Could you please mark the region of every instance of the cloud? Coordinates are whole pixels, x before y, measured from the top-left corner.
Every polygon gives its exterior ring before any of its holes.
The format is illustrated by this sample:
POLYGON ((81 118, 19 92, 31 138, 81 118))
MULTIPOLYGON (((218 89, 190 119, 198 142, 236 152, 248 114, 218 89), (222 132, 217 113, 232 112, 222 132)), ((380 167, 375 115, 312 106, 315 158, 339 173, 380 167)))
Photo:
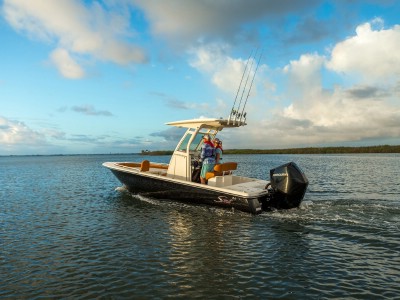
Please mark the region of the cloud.
POLYGON ((172 127, 165 130, 157 132, 150 134, 150 136, 155 137, 161 137, 167 141, 174 142, 175 142, 174 148, 176 146, 176 142, 180 140, 182 136, 186 129, 182 128, 174 127, 172 127))
POLYGON ((74 0, 40 0, 36 1, 24 0, 4 0, 3 10, 6 21, 16 30, 34 39, 43 41, 54 48, 51 52, 50 59, 63 77, 71 79, 79 79, 85 76, 85 66, 91 63, 92 59, 111 62, 122 65, 146 62, 146 52, 138 45, 144 42, 139 38, 146 33, 146 29, 141 22, 147 21, 149 29, 155 38, 161 37, 172 45, 180 45, 185 50, 195 44, 203 44, 212 41, 224 41, 231 42, 237 39, 241 44, 245 40, 254 40, 260 33, 256 23, 261 21, 265 24, 278 21, 285 15, 291 12, 299 13, 319 3, 319 0, 300 0, 294 2, 290 0, 275 1, 253 0, 249 3, 242 1, 233 1, 228 5, 223 1, 210 2, 206 0, 192 1, 177 0, 165 1, 142 0, 89 2, 74 0), (135 17, 135 24, 130 20, 135 17), (141 19, 143 13, 146 19, 141 19))
POLYGON ((291 97, 301 97, 306 100, 315 90, 319 90, 321 87, 321 68, 324 66, 325 58, 317 54, 302 54, 298 60, 293 60, 287 65, 283 68, 284 73, 288 76, 288 84, 289 92, 291 97))
POLYGON ((123 139, 114 134, 112 136, 106 135, 94 135, 67 133, 51 128, 42 128, 38 131, 31 128, 24 123, 1 116, 0 117, 0 155, 23 155, 40 154, 45 155, 50 154, 69 153, 73 154, 82 153, 99 153, 134 152, 134 148, 143 147, 146 143, 138 139, 123 139))
POLYGON ((31 150, 42 148, 48 144, 44 135, 30 128, 22 122, 17 121, 8 119, 4 117, 0 116, 0 143, 2 146, 0 150, 0 154, 14 154, 22 148, 26 150, 28 149, 31 150))
POLYGON ((120 9, 106 7, 97 2, 85 6, 82 2, 75 0, 60 0, 56 1, 48 0, 31 1, 27 0, 5 0, 3 5, 4 17, 13 28, 23 33, 28 34, 31 38, 45 41, 50 44, 57 44, 56 49, 52 52, 51 59, 62 75, 68 78, 81 78, 84 74, 82 65, 72 58, 72 54, 83 59, 89 56, 102 61, 109 61, 122 65, 145 62, 146 58, 143 50, 138 46, 131 43, 129 39, 133 38, 130 27, 129 16, 124 10, 125 6, 120 9))
MULTIPOLYGON (((236 94, 248 61, 247 60, 237 59, 227 56, 228 46, 219 44, 211 44, 202 47, 198 47, 189 51, 192 55, 192 59, 189 61, 191 66, 204 73, 211 76, 211 82, 219 89, 232 96, 236 94)), ((254 71, 257 62, 252 57, 248 64, 248 71, 252 65, 254 71)), ((260 52, 255 53, 255 50, 252 54, 260 55, 260 52)), ((250 80, 248 85, 250 87, 250 80)))
POLYGON ((74 142, 83 143, 95 144, 99 142, 99 139, 96 137, 91 136, 83 134, 74 134, 68 137, 68 141, 74 142))
POLYGON ((253 118, 258 119, 263 117, 264 112, 262 108, 266 103, 266 98, 271 96, 276 89, 277 84, 273 82, 272 71, 267 65, 262 63, 262 49, 258 50, 254 49, 244 59, 240 58, 235 58, 228 55, 230 48, 225 44, 217 44, 213 43, 205 46, 194 48, 190 51, 192 56, 190 61, 190 65, 202 73, 206 78, 210 78, 211 83, 221 92, 216 99, 216 103, 211 110, 201 111, 202 113, 211 117, 215 117, 228 116, 233 105, 241 112, 245 112, 253 118), (257 69, 257 72, 253 82, 254 71, 257 69), (256 65, 260 62, 258 69, 256 65), (261 54, 261 61, 259 59, 261 54))
MULTIPOLYGON (((387 63, 398 56, 397 51, 388 54, 370 55, 382 50, 381 46, 371 43, 369 38, 362 37, 365 32, 360 34, 360 27, 358 27, 357 34, 336 45, 333 49, 330 57, 321 56, 317 54, 304 54, 297 60, 292 61, 282 69, 287 81, 286 90, 279 91, 279 98, 290 102, 282 107, 275 108, 274 113, 264 120, 262 133, 257 136, 266 141, 271 141, 276 145, 302 145, 334 143, 341 143, 350 141, 375 140, 386 138, 400 141, 400 104, 395 100, 399 98, 398 65, 387 63), (329 88, 323 88, 323 76, 339 76, 339 83, 349 73, 365 73, 342 85, 336 84, 329 88), (377 52, 372 49, 362 52, 361 42, 365 42, 367 47, 374 47, 377 52), (342 64, 338 63, 338 48, 343 56, 342 64), (382 82, 372 70, 385 77, 386 81, 382 82), (339 72, 332 74, 326 74, 333 71, 339 72)), ((382 29, 373 33, 374 39, 382 42, 390 36, 397 35, 392 29, 386 30, 382 29)), ((366 30, 370 35, 370 25, 363 24, 361 31, 366 30)), ((390 44, 388 49, 395 49, 394 45, 390 44)), ((400 40, 397 40, 397 49, 400 45, 400 40)))
POLYGON ((377 81, 386 80, 400 75, 400 51, 398 50, 400 45, 400 25, 396 25, 389 29, 383 29, 383 20, 376 19, 372 22, 359 25, 356 30, 356 35, 348 38, 340 43, 336 44, 332 51, 331 59, 327 63, 327 67, 333 71, 350 75, 354 74, 362 77, 366 79, 377 81), (381 28, 373 30, 373 26, 381 28))
MULTIPOLYGON (((152 95, 161 98, 164 102, 166 106, 175 110, 177 109, 184 110, 206 111, 210 111, 210 104, 208 103, 202 102, 204 103, 198 103, 186 101, 182 101, 172 96, 170 96, 164 93, 158 92, 151 92, 152 95)), ((224 102, 218 99, 217 100, 217 106, 213 108, 218 111, 219 109, 223 107, 225 108, 224 102)))
MULTIPOLYGON (((245 30, 243 30, 243 24, 247 24, 247 29, 251 28, 251 24, 261 20, 268 22, 272 20, 279 20, 280 16, 284 15, 290 12, 295 12, 299 13, 305 9, 320 2, 316 0, 307 0, 293 1, 289 0, 273 1, 255 0, 249 1, 230 1, 229 4, 225 1, 216 1, 198 0, 194 1, 180 0, 163 1, 149 0, 135 0, 133 2, 144 10, 145 14, 150 22, 151 29, 154 35, 163 37, 172 42, 191 44, 191 43, 213 39, 220 39, 231 40, 245 34, 245 30)), ((253 35, 250 29, 249 36, 253 35)))
POLYGON ((390 96, 390 93, 387 92, 386 89, 373 86, 366 85, 362 85, 360 86, 356 86, 352 87, 347 90, 347 96, 351 98, 358 99, 367 99, 365 98, 374 99, 379 99, 382 97, 386 96, 390 96))
POLYGON ((113 114, 111 112, 102 110, 97 110, 91 105, 85 105, 81 106, 74 106, 71 108, 73 111, 87 115, 94 116, 113 116, 113 114))
POLYGON ((190 107, 187 102, 182 101, 175 99, 168 99, 167 102, 167 106, 168 106, 175 109, 181 109, 186 110, 190 108, 190 107))
POLYGON ((10 120, 4 117, 0 116, 0 144, 6 145, 13 145, 17 144, 22 145, 35 145, 44 142, 45 139, 43 135, 33 130, 28 127, 22 122, 10 120))
MULTIPOLYGON (((257 90, 250 102, 250 106, 257 104, 247 119, 248 125, 235 131, 234 136, 228 131, 222 133, 226 148, 246 147, 267 148, 341 144, 341 143, 363 141, 375 142, 382 139, 396 143, 400 142, 400 105, 398 101, 400 94, 400 82, 398 78, 399 65, 392 61, 397 59, 400 42, 397 38, 397 27, 372 31, 372 24, 358 26, 356 35, 338 43, 332 47, 332 52, 323 55, 316 53, 303 53, 297 60, 293 60, 280 69, 272 70, 267 66, 263 66, 265 72, 257 76, 270 76, 259 81, 257 90), (384 49, 379 45, 375 45, 365 34, 372 34, 374 39, 383 43, 387 40, 389 53, 379 53, 384 49), (341 64, 337 60, 340 51, 345 63, 341 64), (361 42, 365 42, 368 50, 362 51, 361 42), (374 70, 385 78, 385 82, 376 74, 372 74, 374 70), (349 80, 349 74, 360 74, 364 73, 349 80), (269 82, 269 85, 262 85, 261 82, 269 82), (270 98, 262 98, 269 93, 270 98)), ((198 50, 198 56, 191 65, 210 75, 214 84, 214 74, 219 70, 223 70, 224 63, 235 60, 225 56, 224 53, 204 48, 198 50)), ((222 73, 218 76, 229 78, 229 68, 224 68, 228 73, 222 73)))
POLYGON ((160 98, 165 102, 167 106, 172 108, 174 109, 178 109, 187 110, 191 108, 193 108, 193 104, 179 100, 173 97, 161 92, 151 92, 152 95, 160 98))
MULTIPOLYGON (((306 140, 315 143, 338 142, 383 137, 399 138, 400 119, 400 110, 398 106, 389 105, 386 97, 367 99, 355 99, 348 96, 348 90, 341 88, 337 88, 331 92, 321 91, 317 93, 307 100, 307 106, 303 103, 295 102, 285 108, 281 114, 275 116, 274 124, 278 121, 277 129, 281 128, 287 129, 291 132, 292 138, 300 142, 306 134, 306 140), (296 120, 299 124, 293 124, 296 120), (291 127, 285 128, 285 124, 291 127)), ((281 131, 282 136, 288 135, 281 131)))
POLYGON ((63 49, 57 49, 53 51, 51 55, 51 59, 54 64, 57 68, 59 70, 60 74, 67 78, 72 79, 79 79, 83 77, 84 77, 85 73, 84 71, 78 63, 72 58, 71 57, 67 50, 63 49))
MULTIPOLYGON (((299 23, 295 24, 295 27, 287 38, 283 38, 284 43, 289 44, 287 43, 292 43, 296 44, 301 43, 308 43, 323 40, 332 35, 332 27, 330 23, 325 20, 319 20, 312 16, 307 16, 299 20, 299 23)), ((283 33, 279 32, 281 34, 283 33)))

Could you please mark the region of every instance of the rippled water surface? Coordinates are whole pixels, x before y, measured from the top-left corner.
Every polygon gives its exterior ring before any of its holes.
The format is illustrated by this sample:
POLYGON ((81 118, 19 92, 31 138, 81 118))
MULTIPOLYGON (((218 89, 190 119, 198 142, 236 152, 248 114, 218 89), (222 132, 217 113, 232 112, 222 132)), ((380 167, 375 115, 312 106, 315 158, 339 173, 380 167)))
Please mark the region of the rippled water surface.
MULTIPOLYGON (((105 161, 127 161, 144 159, 127 155, 70 156, 0 157, 0 298, 9 299, 61 298, 80 299, 104 298, 109 299, 199 298, 256 299, 400 299, 400 155, 225 155, 224 159, 239 162, 237 173, 266 179, 269 169, 293 160, 303 169, 310 181, 308 191, 301 207, 293 210, 268 212, 256 216, 236 211, 157 200, 131 195, 122 189, 110 171, 100 165, 105 161)), ((150 158, 160 162, 168 162, 168 156, 150 158)))

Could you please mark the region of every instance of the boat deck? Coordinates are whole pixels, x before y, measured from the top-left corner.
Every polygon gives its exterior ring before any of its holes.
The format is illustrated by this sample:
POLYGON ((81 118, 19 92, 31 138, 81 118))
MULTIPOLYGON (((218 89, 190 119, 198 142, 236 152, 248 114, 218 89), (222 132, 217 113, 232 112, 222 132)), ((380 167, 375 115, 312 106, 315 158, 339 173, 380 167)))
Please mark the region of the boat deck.
POLYGON ((227 186, 224 188, 234 190, 240 192, 251 194, 260 192, 260 190, 265 190, 266 185, 269 183, 268 181, 264 180, 254 180, 256 181, 242 183, 229 186, 227 186))
MULTIPOLYGON (((227 175, 215 176, 208 180, 208 186, 211 187, 220 188, 237 192, 242 193, 250 194, 254 194, 258 193, 262 190, 264 190, 269 181, 264 180, 233 175, 232 173, 227 175)), ((169 177, 167 174, 168 164, 151 163, 143 165, 143 161, 142 163, 134 162, 120 162, 114 164, 119 168, 121 168, 133 173, 142 173, 150 174, 158 176, 169 177)), ((196 184, 195 182, 190 184, 196 184)))
POLYGON ((261 190, 265 189, 265 187, 269 182, 265 180, 258 179, 239 176, 234 175, 230 174, 231 175, 216 176, 208 180, 208 185, 210 186, 221 187, 227 189, 234 190, 239 192, 250 193, 255 193, 261 190))

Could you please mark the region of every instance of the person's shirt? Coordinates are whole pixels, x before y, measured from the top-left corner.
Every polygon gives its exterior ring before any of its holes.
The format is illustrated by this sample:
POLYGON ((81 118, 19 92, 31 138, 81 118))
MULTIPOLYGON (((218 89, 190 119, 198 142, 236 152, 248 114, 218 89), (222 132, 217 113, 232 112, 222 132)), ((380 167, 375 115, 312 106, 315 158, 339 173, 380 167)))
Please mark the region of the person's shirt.
POLYGON ((219 159, 218 164, 219 164, 223 163, 221 162, 222 158, 222 149, 220 147, 216 147, 218 148, 215 148, 215 157, 217 158, 218 153, 219 155, 219 159))
POLYGON ((208 143, 204 143, 202 146, 201 156, 200 157, 204 165, 205 164, 215 164, 215 149, 208 143))

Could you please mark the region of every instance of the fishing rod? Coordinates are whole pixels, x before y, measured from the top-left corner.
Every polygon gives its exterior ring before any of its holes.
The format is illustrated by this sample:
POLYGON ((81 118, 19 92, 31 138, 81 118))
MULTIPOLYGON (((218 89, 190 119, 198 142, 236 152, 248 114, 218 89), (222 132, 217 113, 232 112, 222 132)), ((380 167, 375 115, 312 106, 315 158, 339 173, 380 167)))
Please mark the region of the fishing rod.
MULTIPOLYGON (((234 109, 236 104, 237 98, 241 89, 242 83, 246 73, 251 57, 252 59, 253 54, 253 50, 252 50, 247 60, 244 71, 242 75, 240 83, 235 97, 234 103, 231 110, 228 120, 228 124, 230 123, 231 117, 236 115, 237 111, 234 109)), ((258 50, 257 48, 256 52, 258 50)))
POLYGON ((247 113, 245 112, 244 111, 245 108, 250 94, 250 92, 252 88, 253 84, 258 68, 263 54, 263 50, 262 50, 258 59, 258 60, 254 73, 252 80, 250 84, 250 85, 246 99, 241 113, 240 114, 240 121, 242 121, 242 117, 244 118, 243 122, 245 122, 247 113))
MULTIPOLYGON (((244 94, 246 90, 248 82, 249 79, 251 74, 254 62, 254 58, 252 58, 249 70, 247 74, 246 81, 244 87, 242 91, 242 94, 238 105, 237 112, 235 120, 238 121, 242 118, 241 117, 240 109, 244 94)), ((254 54, 257 55, 258 50, 257 48, 257 52, 254 54)))
POLYGON ((252 51, 246 63, 245 67, 235 98, 228 120, 228 125, 232 119, 234 126, 237 121, 239 126, 242 125, 242 119, 244 119, 243 124, 247 114, 244 110, 247 103, 256 73, 260 63, 263 52, 262 50, 259 56, 258 54, 259 50, 257 47, 256 52, 252 51), (242 111, 241 106, 246 91, 247 89, 247 94, 242 111), (258 61, 254 71, 253 70, 253 66, 257 57, 258 57, 258 61), (236 109, 237 100, 240 93, 241 93, 240 102, 239 100, 238 105, 236 109), (246 76, 246 78, 243 88, 242 86, 243 80, 246 76), (250 87, 248 85, 251 74, 252 76, 250 83, 250 87))

